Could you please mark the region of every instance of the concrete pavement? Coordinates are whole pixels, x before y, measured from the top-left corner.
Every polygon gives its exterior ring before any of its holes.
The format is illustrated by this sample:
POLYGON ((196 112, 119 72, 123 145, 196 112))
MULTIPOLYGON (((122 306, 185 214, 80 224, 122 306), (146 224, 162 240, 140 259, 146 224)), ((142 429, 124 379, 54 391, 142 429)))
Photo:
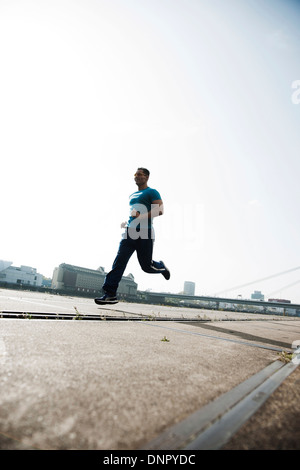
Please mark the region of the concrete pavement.
POLYGON ((279 358, 281 351, 290 351, 292 342, 300 339, 300 319, 261 315, 123 303, 101 309, 90 299, 0 289, 0 311, 12 311, 73 313, 119 316, 145 316, 145 321, 94 321, 36 320, 29 316, 25 319, 0 319, 0 449, 74 449, 90 450, 113 449, 131 450, 141 448, 165 430, 252 376, 279 358), (157 320, 168 316, 182 320, 169 322, 157 320))

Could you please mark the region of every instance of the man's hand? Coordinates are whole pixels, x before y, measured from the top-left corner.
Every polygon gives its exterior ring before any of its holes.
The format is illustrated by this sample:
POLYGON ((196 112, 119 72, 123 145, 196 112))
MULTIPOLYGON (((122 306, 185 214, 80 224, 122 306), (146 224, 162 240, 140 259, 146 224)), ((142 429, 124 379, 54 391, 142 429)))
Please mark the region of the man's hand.
POLYGON ((163 204, 162 200, 156 200, 152 202, 151 207, 151 209, 148 213, 146 206, 145 207, 144 205, 145 211, 137 211, 136 209, 132 209, 131 214, 130 212, 131 217, 136 218, 140 218, 138 219, 143 220, 153 218, 158 216, 163 215, 164 211, 163 204))
POLYGON ((134 208, 131 212, 130 216, 131 214, 131 218, 132 217, 136 218, 140 216, 140 212, 135 210, 134 208))

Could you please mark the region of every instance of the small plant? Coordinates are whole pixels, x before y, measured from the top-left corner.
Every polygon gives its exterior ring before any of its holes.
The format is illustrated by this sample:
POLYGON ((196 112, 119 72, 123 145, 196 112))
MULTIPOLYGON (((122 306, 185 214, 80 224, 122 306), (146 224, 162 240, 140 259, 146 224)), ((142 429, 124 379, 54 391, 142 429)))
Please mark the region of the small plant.
POLYGON ((292 360, 293 354, 291 353, 287 353, 286 351, 282 351, 279 355, 279 360, 286 363, 290 362, 292 360))
POLYGON ((148 321, 155 321, 155 319, 156 319, 154 315, 149 314, 147 318, 148 321))
POLYGON ((83 315, 79 313, 79 312, 76 306, 74 306, 74 307, 76 314, 74 318, 73 316, 73 320, 81 320, 83 317, 83 315))
POLYGON ((168 337, 164 336, 161 340, 163 342, 170 342, 170 340, 166 338, 168 337))

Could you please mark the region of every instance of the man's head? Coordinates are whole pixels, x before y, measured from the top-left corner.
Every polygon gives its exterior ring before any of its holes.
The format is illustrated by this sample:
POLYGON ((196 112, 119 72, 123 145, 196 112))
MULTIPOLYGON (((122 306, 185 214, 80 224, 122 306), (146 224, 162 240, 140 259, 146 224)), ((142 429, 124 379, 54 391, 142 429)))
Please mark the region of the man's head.
POLYGON ((141 167, 137 169, 139 170, 137 171, 142 171, 149 179, 150 174, 149 170, 145 168, 141 167))
POLYGON ((145 168, 139 167, 141 168, 138 168, 134 176, 134 179, 136 183, 140 189, 145 189, 147 186, 147 182, 150 174, 149 170, 148 170, 145 168))

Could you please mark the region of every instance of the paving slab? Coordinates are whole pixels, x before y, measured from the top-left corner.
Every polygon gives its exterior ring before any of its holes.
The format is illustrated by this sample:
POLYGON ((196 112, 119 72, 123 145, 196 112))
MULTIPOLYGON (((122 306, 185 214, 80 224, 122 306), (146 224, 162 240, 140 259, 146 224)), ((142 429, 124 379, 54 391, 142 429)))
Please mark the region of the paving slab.
POLYGON ((87 450, 129 450, 141 448, 165 430, 233 388, 278 359, 281 350, 290 349, 292 342, 300 338, 300 319, 231 312, 223 312, 120 302, 114 306, 100 308, 90 299, 1 289, 0 294, 0 311, 33 311, 91 314, 110 316, 145 315, 144 321, 112 321, 108 320, 79 321, 20 319, 0 318, 0 449, 87 450), (182 321, 159 321, 158 315, 171 318, 176 317, 182 321), (196 320, 183 323, 182 318, 196 320))

